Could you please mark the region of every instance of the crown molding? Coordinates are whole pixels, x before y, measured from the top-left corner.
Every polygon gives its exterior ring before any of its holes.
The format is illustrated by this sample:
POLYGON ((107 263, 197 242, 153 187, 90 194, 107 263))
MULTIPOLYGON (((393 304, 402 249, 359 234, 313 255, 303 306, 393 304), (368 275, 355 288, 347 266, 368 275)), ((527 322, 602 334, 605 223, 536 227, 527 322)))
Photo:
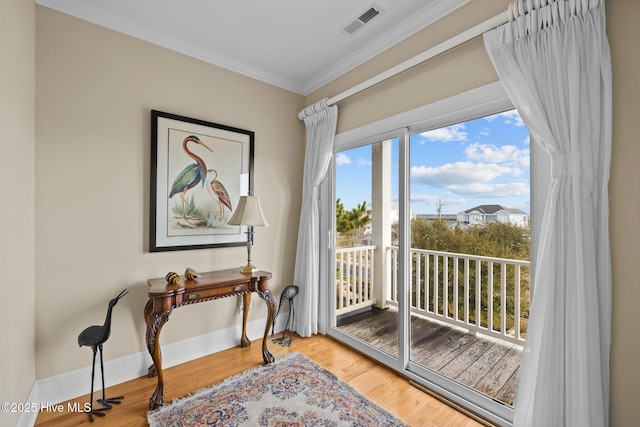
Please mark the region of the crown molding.
POLYGON ((247 64, 221 55, 191 41, 168 35, 134 21, 127 17, 87 2, 70 2, 63 0, 36 0, 37 4, 77 18, 148 42, 228 70, 304 96, 309 94, 376 56, 472 0, 457 0, 437 1, 433 7, 429 7, 414 15, 398 26, 374 39, 358 51, 331 67, 323 71, 308 82, 300 82, 258 69, 247 64))
POLYGON ((99 7, 82 2, 67 2, 63 0, 36 0, 37 4, 97 25, 150 43, 228 70, 302 95, 304 88, 302 84, 258 69, 216 53, 191 41, 172 36, 134 21, 127 17, 99 7))
POLYGON ((433 7, 426 8, 406 20, 401 24, 381 35, 350 56, 319 74, 304 85, 303 95, 307 95, 345 74, 406 39, 440 19, 456 10, 472 0, 452 0, 448 1, 437 2, 433 7))

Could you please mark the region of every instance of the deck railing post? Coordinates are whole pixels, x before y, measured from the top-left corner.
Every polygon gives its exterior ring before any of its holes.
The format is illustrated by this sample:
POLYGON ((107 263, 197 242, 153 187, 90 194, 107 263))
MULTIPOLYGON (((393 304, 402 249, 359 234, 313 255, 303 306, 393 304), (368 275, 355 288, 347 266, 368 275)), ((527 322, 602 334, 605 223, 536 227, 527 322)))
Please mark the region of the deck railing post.
MULTIPOLYGON (((523 315, 522 300, 524 280, 522 270, 530 268, 530 261, 514 260, 418 249, 411 248, 413 270, 408 277, 417 282, 408 284, 415 289, 415 298, 411 305, 412 314, 442 321, 460 326, 473 333, 484 334, 520 345, 524 344, 524 335, 521 324, 523 315), (511 296, 509 292, 513 292, 513 307, 506 307, 511 296), (494 268, 500 268, 499 274, 494 274, 494 268), (448 304, 451 300, 453 309, 449 310, 448 304), (462 317, 459 312, 459 306, 463 307, 462 317), (453 291, 449 292, 448 285, 452 286, 453 291), (459 286, 463 286, 463 292, 459 292, 459 286), (500 297, 494 301, 497 291, 500 297), (464 265, 461 273, 460 260, 464 265), (511 317, 514 324, 510 327, 511 317), (464 274, 461 280, 459 274, 464 274)), ((397 307, 398 303, 397 294, 399 290, 397 266, 398 247, 388 247, 386 252, 389 258, 391 275, 388 304, 397 307)))

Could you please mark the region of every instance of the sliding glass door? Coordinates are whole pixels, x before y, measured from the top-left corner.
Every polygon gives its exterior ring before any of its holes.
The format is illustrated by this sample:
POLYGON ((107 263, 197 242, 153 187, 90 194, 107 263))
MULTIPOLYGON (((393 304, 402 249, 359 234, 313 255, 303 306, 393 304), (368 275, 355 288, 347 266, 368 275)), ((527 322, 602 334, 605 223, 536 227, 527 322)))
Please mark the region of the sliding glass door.
POLYGON ((329 334, 399 372, 423 386, 499 424, 508 424, 512 417, 520 356, 526 333, 528 313, 530 265, 529 254, 529 136, 499 83, 409 112, 338 136, 331 178, 331 202, 334 218, 330 270, 329 334))

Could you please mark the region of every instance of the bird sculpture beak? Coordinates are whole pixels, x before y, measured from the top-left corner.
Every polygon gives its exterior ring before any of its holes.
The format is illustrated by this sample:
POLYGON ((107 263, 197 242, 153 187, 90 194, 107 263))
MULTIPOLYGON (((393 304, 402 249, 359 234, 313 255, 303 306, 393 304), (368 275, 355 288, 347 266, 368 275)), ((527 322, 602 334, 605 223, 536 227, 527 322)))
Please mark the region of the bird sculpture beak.
POLYGON ((116 297, 118 300, 127 294, 128 294, 128 290, 126 289, 125 289, 116 297))

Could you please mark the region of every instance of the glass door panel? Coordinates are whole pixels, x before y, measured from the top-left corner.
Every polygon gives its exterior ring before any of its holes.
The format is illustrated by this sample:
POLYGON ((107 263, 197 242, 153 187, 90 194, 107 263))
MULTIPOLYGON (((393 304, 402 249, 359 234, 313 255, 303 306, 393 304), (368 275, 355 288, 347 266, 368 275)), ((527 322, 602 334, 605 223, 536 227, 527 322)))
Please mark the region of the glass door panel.
POLYGON ((518 372, 528 316, 530 234, 529 229, 529 134, 515 110, 410 135, 411 254, 410 293, 410 361, 508 405, 514 405, 518 372))
POLYGON ((393 231, 397 230, 398 212, 397 198, 398 192, 398 139, 390 139, 338 152, 335 156, 335 185, 336 207, 335 238, 335 294, 334 323, 337 329, 359 342, 397 358, 398 354, 398 316, 391 292, 391 277, 397 250, 397 237, 393 231))

